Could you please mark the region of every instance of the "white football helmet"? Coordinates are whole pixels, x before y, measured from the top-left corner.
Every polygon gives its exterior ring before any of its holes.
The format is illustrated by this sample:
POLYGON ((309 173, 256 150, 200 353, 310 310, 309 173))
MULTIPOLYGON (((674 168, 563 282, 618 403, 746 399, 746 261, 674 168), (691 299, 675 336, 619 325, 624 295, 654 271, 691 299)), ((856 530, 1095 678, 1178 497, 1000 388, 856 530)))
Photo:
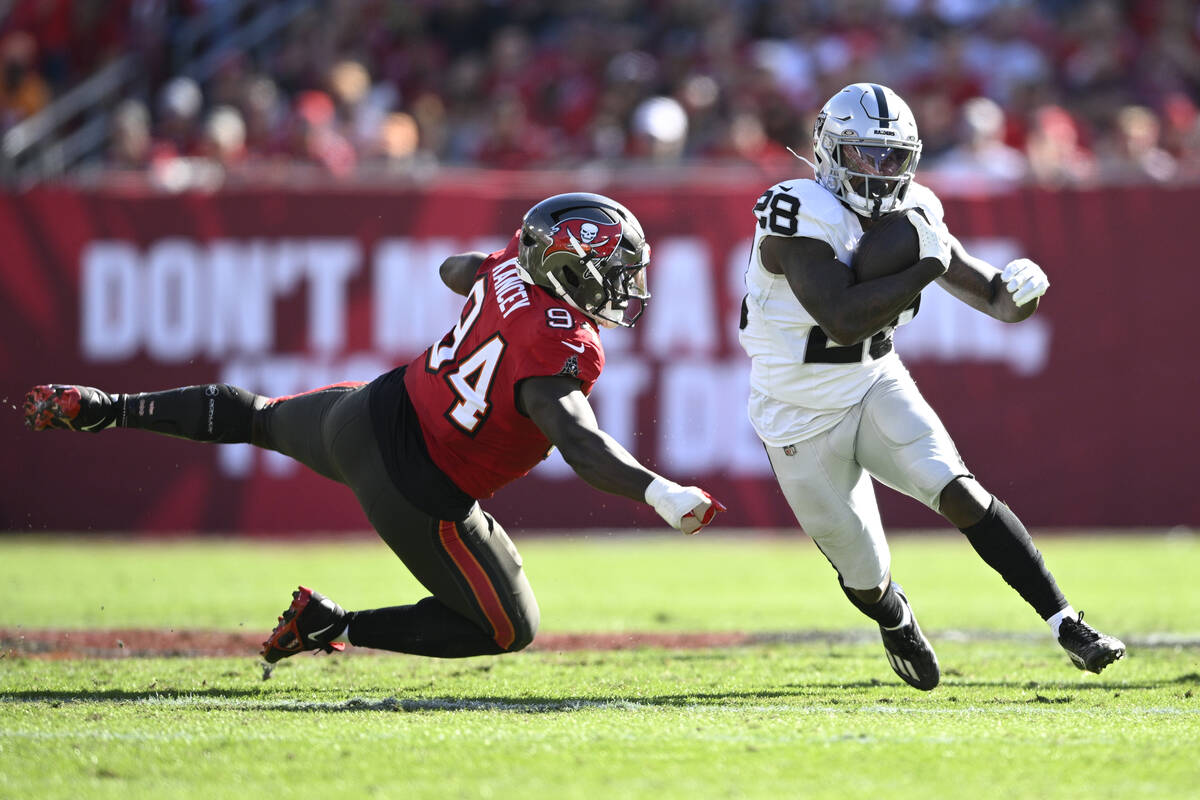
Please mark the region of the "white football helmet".
POLYGON ((891 89, 875 83, 856 83, 845 87, 828 100, 817 117, 814 127, 813 146, 817 181, 860 215, 875 217, 893 210, 901 203, 913 178, 922 146, 914 116, 908 105, 891 89))

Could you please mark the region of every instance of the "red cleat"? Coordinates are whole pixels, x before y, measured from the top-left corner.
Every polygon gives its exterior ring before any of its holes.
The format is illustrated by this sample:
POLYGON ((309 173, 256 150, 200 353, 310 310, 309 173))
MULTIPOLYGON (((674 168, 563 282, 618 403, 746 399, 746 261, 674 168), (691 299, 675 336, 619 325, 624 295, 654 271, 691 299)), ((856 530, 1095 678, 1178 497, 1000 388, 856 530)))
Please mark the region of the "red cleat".
POLYGON ((25 421, 27 426, 34 431, 50 429, 75 429, 74 422, 79 413, 81 405, 81 394, 77 386, 40 385, 34 387, 26 394, 24 404, 25 421))
POLYGON ((118 405, 111 395, 91 387, 53 384, 35 386, 25 395, 24 412, 26 425, 33 431, 56 429, 96 432, 111 426, 115 422, 118 405))
POLYGON ((317 650, 329 653, 346 649, 344 642, 330 642, 345 630, 347 612, 330 599, 301 585, 292 595, 294 600, 279 618, 279 622, 263 645, 261 656, 270 664, 304 651, 317 650))

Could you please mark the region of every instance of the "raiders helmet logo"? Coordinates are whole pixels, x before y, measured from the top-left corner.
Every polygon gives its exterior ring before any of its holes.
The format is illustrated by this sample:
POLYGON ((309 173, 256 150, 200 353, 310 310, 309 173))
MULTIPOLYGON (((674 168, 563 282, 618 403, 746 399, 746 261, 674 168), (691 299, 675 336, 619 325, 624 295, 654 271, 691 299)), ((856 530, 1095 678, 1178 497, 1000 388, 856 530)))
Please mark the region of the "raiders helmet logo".
POLYGON ((567 252, 582 257, 592 255, 602 260, 610 256, 615 250, 621 239, 623 228, 621 222, 607 223, 600 223, 580 218, 569 218, 561 221, 550 231, 552 240, 545 253, 546 258, 556 252, 567 252))

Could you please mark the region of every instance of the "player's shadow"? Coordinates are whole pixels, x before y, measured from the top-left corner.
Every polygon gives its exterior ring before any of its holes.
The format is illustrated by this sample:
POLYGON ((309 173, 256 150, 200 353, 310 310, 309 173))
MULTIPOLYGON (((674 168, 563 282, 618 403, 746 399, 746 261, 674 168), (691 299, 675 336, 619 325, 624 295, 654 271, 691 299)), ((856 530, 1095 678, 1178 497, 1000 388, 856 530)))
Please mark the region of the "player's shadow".
POLYGON ((528 714, 552 714, 599 710, 644 710, 648 707, 678 708, 695 707, 753 708, 757 705, 799 700, 808 705, 856 707, 897 703, 898 708, 907 707, 908 701, 927 702, 956 702, 953 693, 956 688, 992 688, 1004 693, 989 699, 988 705, 1069 704, 1081 693, 1160 689, 1174 685, 1196 683, 1196 675, 1188 674, 1172 679, 1150 682, 1093 683, 1006 681, 949 681, 932 693, 919 692, 902 683, 881 681, 825 682, 788 685, 772 689, 684 693, 643 696, 573 697, 506 696, 492 695, 473 697, 436 695, 419 696, 356 697, 340 700, 311 701, 259 699, 237 704, 244 710, 295 712, 384 712, 429 713, 474 711, 528 714), (897 693, 864 700, 860 694, 863 689, 893 690, 897 693))
POLYGON ((1048 682, 946 679, 934 693, 918 692, 897 681, 878 680, 805 682, 782 685, 776 688, 649 695, 621 695, 581 697, 515 696, 492 695, 473 697, 451 696, 372 696, 346 697, 341 690, 321 689, 324 699, 300 699, 272 696, 268 688, 213 688, 185 689, 149 687, 145 689, 41 690, 0 691, 0 702, 42 704, 57 707, 79 703, 122 703, 175 704, 194 709, 318 713, 341 712, 382 712, 429 713, 469 711, 550 714, 597 710, 638 710, 650 707, 745 707, 781 701, 798 701, 821 706, 845 704, 848 709, 863 705, 955 700, 953 693, 956 689, 990 688, 1004 693, 985 702, 998 705, 1071 703, 1077 695, 1200 685, 1200 674, 1192 672, 1156 681, 1081 682, 1063 681, 1048 682), (861 698, 862 690, 895 690, 877 698, 861 698))
POLYGON ((913 690, 898 680, 876 679, 853 681, 840 681, 808 682, 801 684, 788 684, 787 688, 794 689, 796 695, 809 694, 816 692, 827 693, 845 690, 877 689, 890 687, 910 692, 915 696, 935 697, 958 688, 964 689, 991 688, 1027 692, 1051 691, 1058 692, 1081 692, 1085 693, 1145 690, 1159 690, 1170 687, 1194 685, 1200 688, 1200 674, 1188 673, 1176 677, 1150 681, 1113 680, 1108 682, 1104 679, 1072 681, 988 680, 967 679, 945 675, 937 688, 931 693, 913 690))

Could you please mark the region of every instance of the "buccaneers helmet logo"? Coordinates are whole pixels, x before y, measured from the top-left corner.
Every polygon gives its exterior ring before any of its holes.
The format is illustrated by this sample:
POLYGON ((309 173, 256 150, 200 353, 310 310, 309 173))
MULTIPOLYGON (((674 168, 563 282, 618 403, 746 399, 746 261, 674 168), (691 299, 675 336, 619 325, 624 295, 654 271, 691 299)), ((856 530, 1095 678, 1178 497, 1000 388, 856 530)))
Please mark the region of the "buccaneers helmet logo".
POLYGON ((569 218, 561 221, 550 231, 552 241, 545 253, 546 257, 556 252, 569 252, 582 258, 591 255, 601 260, 608 258, 615 250, 621 239, 623 228, 621 222, 600 223, 580 218, 569 218))

